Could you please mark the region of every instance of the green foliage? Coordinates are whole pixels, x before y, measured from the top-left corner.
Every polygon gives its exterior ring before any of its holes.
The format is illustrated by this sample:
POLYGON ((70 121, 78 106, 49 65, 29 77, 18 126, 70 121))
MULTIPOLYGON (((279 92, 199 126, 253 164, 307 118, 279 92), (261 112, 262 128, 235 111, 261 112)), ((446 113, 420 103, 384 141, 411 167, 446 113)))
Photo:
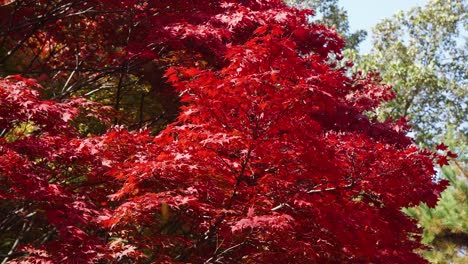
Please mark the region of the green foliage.
POLYGON ((467 119, 468 113, 468 88, 466 80, 468 73, 467 57, 466 53, 468 45, 463 37, 468 28, 467 5, 465 0, 448 1, 438 0, 432 0, 424 7, 416 7, 406 13, 400 12, 389 19, 385 19, 375 26, 373 33, 373 48, 370 54, 360 55, 355 51, 348 50, 347 55, 365 71, 380 71, 385 82, 393 85, 397 98, 379 109, 379 118, 384 119, 390 117, 396 118, 406 116, 410 118, 416 135, 416 141, 426 146, 432 146, 441 139, 440 135, 445 135, 449 127, 454 127, 459 140, 466 142, 468 133, 467 119))
POLYGON ((425 203, 417 207, 409 208, 406 211, 408 215, 419 220, 419 224, 424 228, 423 243, 433 246, 433 249, 424 252, 423 255, 433 263, 467 263, 468 259, 467 251, 468 231, 468 178, 460 175, 460 171, 457 171, 456 167, 447 167, 443 169, 444 176, 450 181, 451 185, 442 195, 438 204, 435 208, 430 208, 425 203))

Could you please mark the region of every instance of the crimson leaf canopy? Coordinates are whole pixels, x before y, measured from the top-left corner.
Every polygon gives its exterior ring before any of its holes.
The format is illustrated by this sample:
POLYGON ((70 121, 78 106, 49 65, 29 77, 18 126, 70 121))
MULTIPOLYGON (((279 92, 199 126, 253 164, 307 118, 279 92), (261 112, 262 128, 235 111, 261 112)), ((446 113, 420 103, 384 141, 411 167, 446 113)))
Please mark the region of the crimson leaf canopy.
MULTIPOLYGON (((167 51, 184 50, 193 58, 191 62, 165 66, 165 75, 160 77, 178 92, 182 104, 178 118, 155 136, 148 129, 129 130, 122 126, 114 127, 101 135, 81 135, 77 127, 92 118, 108 124, 113 111, 82 98, 42 100, 39 93, 43 88, 34 80, 19 76, 0 78, 0 208, 19 224, 4 230, 5 239, 14 237, 10 229, 20 233, 20 237, 5 258, 11 263, 426 263, 414 251, 421 248, 420 229, 400 211, 402 207, 413 206, 423 202, 434 206, 445 183, 434 181, 434 161, 445 163, 446 158, 418 148, 407 135, 408 128, 403 120, 381 122, 368 116, 379 104, 393 98, 391 87, 382 84, 378 74, 349 74, 351 64, 342 62, 341 53, 344 43, 334 30, 309 21, 312 11, 291 8, 276 0, 252 1, 53 1, 70 5, 70 10, 99 10, 101 15, 91 12, 74 13, 96 39, 103 39, 86 54, 89 67, 133 59, 157 60, 167 51), (124 28, 134 25, 134 32, 124 41, 117 37, 123 31, 111 29, 113 25, 124 28), (121 54, 105 53, 112 47, 120 46, 121 54), (19 132, 20 128, 29 128, 28 132, 19 132)), ((68 28, 51 26, 42 28, 42 38, 65 45, 86 40, 71 34, 68 28)), ((52 68, 72 65, 74 58, 64 49, 56 62, 43 66, 52 68)), ((17 20, 44 10, 39 2, 17 20)), ((64 24, 59 18, 51 25, 64 24)))

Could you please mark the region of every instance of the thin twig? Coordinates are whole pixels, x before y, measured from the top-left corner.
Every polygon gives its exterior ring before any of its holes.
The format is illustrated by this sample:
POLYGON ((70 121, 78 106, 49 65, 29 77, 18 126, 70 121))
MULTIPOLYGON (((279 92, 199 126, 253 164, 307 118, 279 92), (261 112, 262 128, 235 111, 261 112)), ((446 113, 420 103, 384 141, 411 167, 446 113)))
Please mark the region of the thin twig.
POLYGON ((203 263, 206 264, 211 263, 212 259, 213 260, 217 261, 218 257, 223 255, 232 250, 243 245, 246 242, 241 242, 243 243, 240 243, 230 247, 216 255, 210 258, 203 263))
POLYGON ((9 259, 9 258, 13 253, 19 244, 19 243, 23 237, 23 235, 26 230, 28 226, 28 222, 24 222, 21 230, 18 236, 14 242, 6 256, 1 263, 1 264, 5 264, 9 259))

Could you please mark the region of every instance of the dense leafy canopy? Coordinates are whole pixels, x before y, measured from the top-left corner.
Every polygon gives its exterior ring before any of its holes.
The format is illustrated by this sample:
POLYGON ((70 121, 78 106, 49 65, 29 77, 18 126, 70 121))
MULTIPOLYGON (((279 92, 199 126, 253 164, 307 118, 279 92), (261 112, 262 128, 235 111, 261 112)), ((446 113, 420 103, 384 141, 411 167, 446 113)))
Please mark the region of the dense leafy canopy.
POLYGON ((308 20, 311 11, 291 8, 279 1, 62 1, 15 1, 0 8, 0 14, 10 14, 2 24, 1 68, 5 73, 37 71, 47 76, 37 77, 51 88, 44 89, 36 81, 16 75, 0 79, 0 209, 4 217, 0 224, 0 250, 5 262, 76 263, 275 263, 425 263, 413 250, 421 248, 418 227, 399 210, 423 202, 433 207, 445 183, 433 181, 435 161, 444 166, 453 153, 437 154, 417 148, 406 134, 408 128, 404 120, 379 122, 366 114, 394 96, 389 86, 383 85, 378 74, 349 74, 350 66, 338 66, 344 43, 334 30, 308 20), (131 130, 131 125, 112 127, 97 136, 82 128, 101 122, 103 126, 122 115, 80 97, 117 80, 114 109, 122 110, 123 82, 141 77, 130 90, 146 79, 154 89, 172 88, 180 97, 180 112, 175 120, 155 136, 149 128, 131 130), (54 100, 42 99, 39 92, 52 96, 54 100))
POLYGON ((312 9, 317 12, 317 16, 313 20, 322 23, 335 29, 341 36, 346 42, 346 48, 349 48, 357 50, 359 45, 365 38, 368 33, 364 30, 358 30, 351 33, 349 24, 347 11, 338 5, 338 0, 285 0, 286 3, 295 7, 302 8, 312 9))

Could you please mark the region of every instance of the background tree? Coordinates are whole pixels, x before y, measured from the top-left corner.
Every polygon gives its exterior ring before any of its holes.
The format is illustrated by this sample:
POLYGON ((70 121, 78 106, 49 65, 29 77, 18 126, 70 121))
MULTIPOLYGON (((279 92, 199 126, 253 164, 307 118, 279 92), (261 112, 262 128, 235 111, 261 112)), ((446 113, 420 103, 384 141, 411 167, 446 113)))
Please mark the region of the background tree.
POLYGON ((391 116, 396 118, 406 116, 410 119, 417 142, 426 146, 434 146, 435 142, 442 139, 447 130, 452 126, 454 135, 462 141, 467 141, 468 129, 467 124, 468 108, 467 67, 466 58, 467 43, 461 34, 468 30, 466 1, 436 1, 431 1, 424 7, 417 7, 406 13, 401 12, 389 19, 385 19, 375 26, 373 36, 373 47, 370 54, 359 55, 355 52, 348 53, 353 61, 357 63, 359 68, 368 71, 381 69, 381 73, 383 80, 392 85, 397 95, 396 99, 380 108, 379 116, 383 118, 391 116))

